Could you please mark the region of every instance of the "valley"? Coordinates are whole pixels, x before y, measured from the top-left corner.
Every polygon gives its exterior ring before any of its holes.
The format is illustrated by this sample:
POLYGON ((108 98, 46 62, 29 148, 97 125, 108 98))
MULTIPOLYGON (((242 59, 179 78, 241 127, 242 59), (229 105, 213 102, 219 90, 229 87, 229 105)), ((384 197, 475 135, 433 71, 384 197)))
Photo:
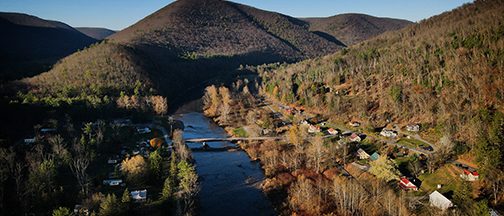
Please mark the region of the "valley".
POLYGON ((357 215, 501 215, 504 211, 504 0, 477 0, 418 22, 356 13, 347 13, 326 17, 299 18, 231 1, 215 0, 177 0, 119 31, 104 28, 78 27, 21 13, 0 12, 0 27, 5 33, 0 38, 0 215, 357 215))

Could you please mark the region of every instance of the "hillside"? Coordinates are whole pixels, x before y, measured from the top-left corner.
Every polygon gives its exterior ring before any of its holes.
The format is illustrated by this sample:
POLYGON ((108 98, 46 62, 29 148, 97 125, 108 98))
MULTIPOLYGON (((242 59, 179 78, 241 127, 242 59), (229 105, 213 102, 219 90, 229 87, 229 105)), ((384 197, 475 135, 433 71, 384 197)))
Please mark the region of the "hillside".
POLYGON ((331 35, 336 38, 340 39, 345 45, 350 45, 358 43, 385 32, 388 31, 398 30, 414 23, 406 20, 375 17, 363 14, 341 14, 335 16, 324 18, 304 18, 303 20, 309 23, 310 27, 310 31, 324 33, 331 35))
POLYGON ((117 32, 109 29, 103 28, 84 27, 77 27, 75 29, 88 36, 97 40, 102 40, 115 33, 117 32))
POLYGON ((43 97, 72 97, 81 92, 95 92, 99 97, 116 95, 120 91, 133 94, 133 89, 128 87, 134 86, 140 76, 132 74, 144 73, 144 93, 152 92, 161 93, 171 98, 180 96, 180 92, 198 85, 204 81, 212 80, 217 81, 242 65, 249 64, 253 65, 281 61, 291 62, 327 54, 343 48, 342 44, 336 41, 330 41, 310 32, 306 23, 291 17, 225 1, 215 0, 181 0, 173 3, 145 18, 132 26, 109 37, 109 40, 68 57, 63 60, 47 73, 21 82, 43 97), (129 50, 125 59, 122 52, 112 56, 105 55, 111 46, 121 50, 129 50), (93 79, 93 91, 85 78, 93 79), (109 85, 105 83, 114 83, 117 78, 122 85, 109 85), (68 88, 79 92, 70 94, 68 88), (122 60, 118 63, 114 60, 118 58, 122 60), (131 65, 144 65, 137 68, 131 65), (105 73, 103 68, 110 72, 105 73))
POLYGON ((48 69, 59 59, 87 46, 97 41, 85 35, 65 24, 60 22, 45 20, 30 15, 15 13, 6 13, 0 12, 0 29, 2 29, 2 34, 0 34, 0 80, 10 80, 35 75, 48 69))
POLYGON ((395 32, 390 32, 322 58, 313 59, 290 65, 284 65, 275 69, 261 68, 265 93, 287 103, 296 103, 345 122, 358 118, 369 126, 380 127, 386 125, 389 120, 402 126, 409 123, 421 123, 425 130, 429 128, 433 142, 447 134, 454 139, 463 142, 474 143, 480 129, 477 119, 480 114, 487 112, 504 111, 504 15, 504 3, 500 0, 493 1, 479 1, 442 14, 395 32))

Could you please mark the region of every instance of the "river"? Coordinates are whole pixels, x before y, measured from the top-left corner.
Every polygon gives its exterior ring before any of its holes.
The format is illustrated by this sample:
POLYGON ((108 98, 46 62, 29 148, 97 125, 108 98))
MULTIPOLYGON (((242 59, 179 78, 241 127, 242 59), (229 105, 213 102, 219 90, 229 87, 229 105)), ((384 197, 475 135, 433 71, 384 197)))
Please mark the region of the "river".
MULTIPOLYGON (((246 153, 242 151, 234 151, 232 152, 193 152, 193 158, 195 159, 197 172, 200 177, 201 190, 199 196, 199 204, 198 215, 217 215, 221 216, 228 215, 233 216, 238 215, 242 216, 275 215, 275 212, 271 204, 259 187, 259 185, 265 177, 258 162, 252 162, 246 153)), ((195 112, 176 114, 175 118, 184 122, 185 127, 184 132, 184 138, 227 137, 226 132, 212 121, 201 113, 195 112)), ((236 144, 229 142, 212 142, 207 144, 211 147, 220 147, 233 146, 236 144)), ((190 143, 188 147, 193 148, 201 147, 201 143, 190 143)))

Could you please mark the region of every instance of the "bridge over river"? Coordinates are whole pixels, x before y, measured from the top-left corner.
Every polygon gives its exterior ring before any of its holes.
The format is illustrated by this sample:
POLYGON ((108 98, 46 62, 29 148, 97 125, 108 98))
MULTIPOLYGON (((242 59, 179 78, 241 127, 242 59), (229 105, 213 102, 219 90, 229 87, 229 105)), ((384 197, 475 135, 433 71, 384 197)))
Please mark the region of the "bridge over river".
POLYGON ((185 140, 185 142, 191 143, 206 142, 210 142, 229 141, 258 141, 277 140, 283 140, 287 138, 285 137, 222 137, 220 138, 190 138, 185 140))

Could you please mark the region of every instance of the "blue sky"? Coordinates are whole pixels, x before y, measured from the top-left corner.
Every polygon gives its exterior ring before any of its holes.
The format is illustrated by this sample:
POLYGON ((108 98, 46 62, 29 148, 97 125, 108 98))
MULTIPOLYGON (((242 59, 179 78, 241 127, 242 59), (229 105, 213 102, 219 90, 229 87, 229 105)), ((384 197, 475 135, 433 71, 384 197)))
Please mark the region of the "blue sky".
MULTIPOLYGON (((61 21, 75 27, 105 27, 115 30, 119 30, 131 25, 150 14, 174 1, 172 0, 0 0, 0 11, 7 12, 21 12, 37 16, 46 19, 61 21)), ((398 18, 414 21, 418 21, 457 7, 465 3, 473 1, 467 0, 350 0, 238 0, 232 0, 235 2, 246 4, 262 9, 281 13, 296 17, 315 17, 330 16, 343 13, 363 13, 375 16, 398 18)))

